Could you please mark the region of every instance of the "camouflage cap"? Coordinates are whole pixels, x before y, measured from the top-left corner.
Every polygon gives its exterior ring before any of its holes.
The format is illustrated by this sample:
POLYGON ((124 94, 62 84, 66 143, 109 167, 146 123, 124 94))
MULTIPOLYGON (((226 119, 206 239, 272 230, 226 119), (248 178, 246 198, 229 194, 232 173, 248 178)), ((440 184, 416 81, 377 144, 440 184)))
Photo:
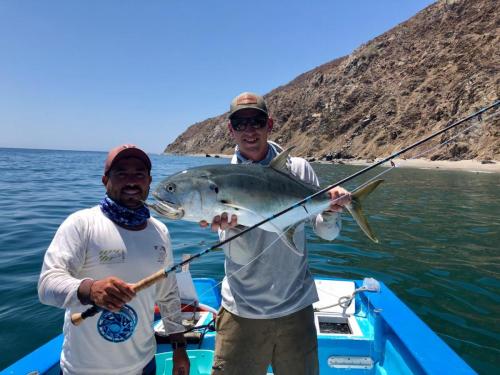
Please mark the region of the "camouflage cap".
POLYGON ((230 118, 237 112, 243 109, 254 109, 258 110, 262 112, 268 117, 268 111, 267 106, 263 97, 257 94, 250 92, 243 92, 237 96, 233 99, 230 106, 229 117, 230 118))

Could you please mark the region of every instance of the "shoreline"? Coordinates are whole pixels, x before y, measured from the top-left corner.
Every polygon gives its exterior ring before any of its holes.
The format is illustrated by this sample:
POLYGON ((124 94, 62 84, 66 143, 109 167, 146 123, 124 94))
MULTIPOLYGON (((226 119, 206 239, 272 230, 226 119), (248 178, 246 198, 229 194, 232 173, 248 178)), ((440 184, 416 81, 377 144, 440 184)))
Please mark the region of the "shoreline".
MULTIPOLYGON (((485 173, 500 173, 500 161, 492 160, 493 161, 484 162, 476 160, 464 160, 456 161, 442 160, 432 161, 428 159, 407 159, 395 158, 393 160, 397 167, 404 168, 429 169, 436 170, 450 170, 474 172, 485 173)), ((331 161, 319 160, 312 161, 311 163, 326 164, 335 164, 354 165, 367 166, 382 159, 369 160, 359 159, 335 159, 331 161)), ((221 154, 200 154, 183 154, 183 156, 221 158, 231 158, 233 155, 221 154)))
MULTIPOLYGON (((460 171, 482 173, 500 173, 500 162, 496 161, 489 161, 485 163, 477 160, 462 160, 458 161, 440 160, 432 161, 428 159, 402 159, 396 158, 392 160, 398 168, 410 168, 423 169, 456 171, 460 171)), ((343 160, 338 164, 359 165, 367 166, 383 159, 375 159, 374 161, 366 160, 343 160)), ((388 165, 388 162, 383 165, 388 165)), ((322 161, 319 163, 326 163, 322 161)))

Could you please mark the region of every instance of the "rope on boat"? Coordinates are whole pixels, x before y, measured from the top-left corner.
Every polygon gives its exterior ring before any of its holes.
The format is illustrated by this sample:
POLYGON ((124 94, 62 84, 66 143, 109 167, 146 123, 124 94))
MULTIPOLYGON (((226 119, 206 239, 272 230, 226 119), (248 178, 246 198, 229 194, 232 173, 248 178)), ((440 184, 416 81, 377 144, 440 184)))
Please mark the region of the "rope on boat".
POLYGON ((340 306, 343 310, 343 315, 345 315, 345 312, 355 298, 356 294, 363 292, 380 292, 380 283, 376 280, 372 278, 365 278, 361 287, 354 290, 352 294, 347 296, 343 296, 339 298, 337 303, 325 306, 314 308, 314 311, 318 312, 324 310, 328 309, 332 307, 340 306))

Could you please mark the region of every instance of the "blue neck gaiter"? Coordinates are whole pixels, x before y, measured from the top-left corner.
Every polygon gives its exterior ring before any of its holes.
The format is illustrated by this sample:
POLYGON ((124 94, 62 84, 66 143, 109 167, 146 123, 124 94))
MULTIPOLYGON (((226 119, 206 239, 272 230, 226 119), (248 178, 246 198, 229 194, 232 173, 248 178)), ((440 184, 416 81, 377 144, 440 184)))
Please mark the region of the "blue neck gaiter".
POLYGON ((130 209, 121 205, 110 198, 106 194, 99 204, 100 208, 104 215, 117 224, 122 226, 131 227, 137 227, 145 224, 147 220, 150 216, 150 212, 147 207, 143 206, 137 209, 130 209))

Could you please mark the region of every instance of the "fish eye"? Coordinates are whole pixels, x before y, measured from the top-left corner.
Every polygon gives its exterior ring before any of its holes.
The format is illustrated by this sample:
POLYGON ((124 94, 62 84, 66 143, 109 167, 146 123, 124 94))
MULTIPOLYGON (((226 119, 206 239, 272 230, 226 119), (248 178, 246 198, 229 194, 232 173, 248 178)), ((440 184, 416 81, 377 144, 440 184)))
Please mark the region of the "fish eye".
POLYGON ((217 194, 218 194, 219 190, 216 184, 211 183, 209 187, 212 190, 217 194))
POLYGON ((176 185, 173 183, 169 183, 171 184, 166 185, 166 190, 171 193, 174 193, 176 190, 176 185))

